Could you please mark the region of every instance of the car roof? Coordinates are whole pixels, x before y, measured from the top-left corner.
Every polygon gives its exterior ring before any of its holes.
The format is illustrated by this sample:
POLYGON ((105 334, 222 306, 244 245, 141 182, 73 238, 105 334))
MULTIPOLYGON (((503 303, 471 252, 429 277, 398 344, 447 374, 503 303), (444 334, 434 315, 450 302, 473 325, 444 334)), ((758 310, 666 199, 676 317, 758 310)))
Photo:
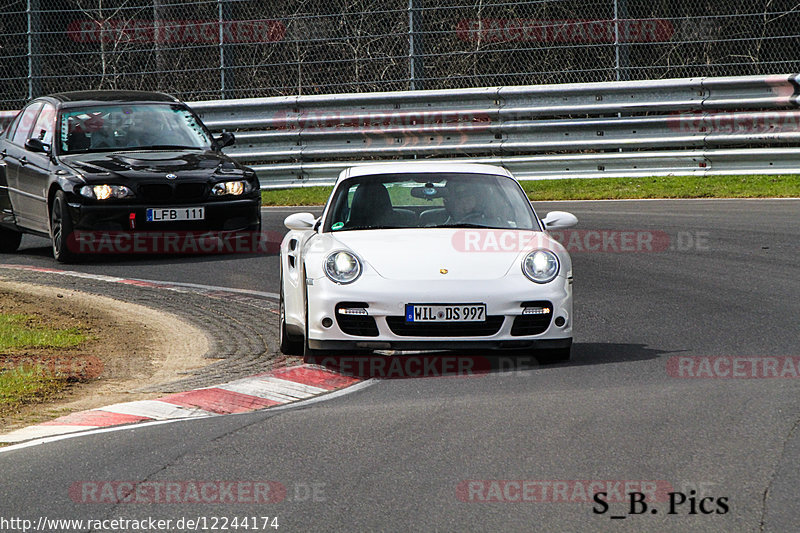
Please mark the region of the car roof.
POLYGON ((135 102, 164 103, 180 103, 178 99, 165 93, 144 91, 91 90, 93 91, 78 91, 50 94, 46 97, 55 100, 61 104, 61 107, 70 107, 89 104, 98 103, 106 104, 111 103, 130 103, 135 102))
POLYGON ((437 162, 426 161, 418 162, 399 161, 397 162, 367 164, 350 167, 342 171, 337 179, 337 183, 346 179, 367 175, 426 173, 453 173, 476 174, 486 174, 503 176, 514 179, 513 175, 505 168, 492 165, 471 163, 437 162))

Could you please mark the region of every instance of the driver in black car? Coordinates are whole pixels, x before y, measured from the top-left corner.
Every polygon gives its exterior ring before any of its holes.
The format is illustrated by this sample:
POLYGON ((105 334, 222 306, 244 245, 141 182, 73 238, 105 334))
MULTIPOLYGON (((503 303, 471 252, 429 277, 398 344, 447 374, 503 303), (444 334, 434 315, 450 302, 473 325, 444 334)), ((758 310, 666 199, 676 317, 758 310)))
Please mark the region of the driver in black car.
POLYGON ((141 110, 136 113, 128 130, 126 140, 127 147, 132 148, 179 144, 179 139, 176 139, 176 135, 171 133, 163 115, 159 111, 141 110))

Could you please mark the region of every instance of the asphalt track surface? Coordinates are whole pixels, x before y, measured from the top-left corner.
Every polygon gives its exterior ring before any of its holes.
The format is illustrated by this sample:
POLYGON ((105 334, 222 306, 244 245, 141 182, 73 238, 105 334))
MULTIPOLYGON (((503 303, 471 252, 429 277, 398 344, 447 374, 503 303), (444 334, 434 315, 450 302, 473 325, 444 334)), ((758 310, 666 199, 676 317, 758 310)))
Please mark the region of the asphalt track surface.
MULTIPOLYGON (((352 393, 308 406, 125 429, 0 453, 0 517, 87 519, 169 519, 175 520, 247 517, 278 517, 281 531, 796 531, 800 525, 796 495, 800 480, 800 380, 784 369, 784 378, 732 378, 734 367, 751 357, 772 357, 797 369, 800 307, 800 200, 695 200, 550 203, 536 206, 541 217, 549 210, 566 209, 578 215, 580 230, 645 231, 668 235, 672 248, 661 251, 574 251, 576 340, 570 364, 541 366, 533 359, 501 359, 490 373, 468 377, 381 379, 352 393), (209 503, 181 493, 179 503, 94 503, 75 489, 126 481, 215 482, 271 481, 286 490, 276 503, 209 503), (629 501, 614 502, 615 490, 627 480, 634 489, 645 482, 688 498, 672 515, 663 491, 642 514, 631 514, 629 501), (675 377, 675 357, 720 357, 715 379, 675 377), (591 481, 608 482, 610 504, 606 514, 580 490, 591 481)), ((108 275, 209 284, 271 292, 277 291, 277 257, 223 257, 102 259, 69 268, 108 275)), ((55 267, 45 240, 26 238, 19 254, 0 256, 0 262, 55 267)), ((281 219, 293 210, 274 209, 264 211, 264 228, 279 232, 281 219)))

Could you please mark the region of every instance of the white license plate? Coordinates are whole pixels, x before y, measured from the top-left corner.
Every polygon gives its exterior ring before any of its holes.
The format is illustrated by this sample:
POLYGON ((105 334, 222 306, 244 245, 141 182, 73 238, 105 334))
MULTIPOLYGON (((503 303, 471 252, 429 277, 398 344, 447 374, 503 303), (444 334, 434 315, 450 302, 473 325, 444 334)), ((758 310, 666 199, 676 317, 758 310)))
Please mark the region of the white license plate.
POLYGON ((410 304, 405 305, 405 312, 406 322, 484 322, 486 319, 486 304, 464 304, 442 305, 410 304))
POLYGON ((204 207, 177 207, 175 208, 148 208, 146 211, 146 220, 149 222, 163 222, 180 221, 205 220, 205 212, 204 207))

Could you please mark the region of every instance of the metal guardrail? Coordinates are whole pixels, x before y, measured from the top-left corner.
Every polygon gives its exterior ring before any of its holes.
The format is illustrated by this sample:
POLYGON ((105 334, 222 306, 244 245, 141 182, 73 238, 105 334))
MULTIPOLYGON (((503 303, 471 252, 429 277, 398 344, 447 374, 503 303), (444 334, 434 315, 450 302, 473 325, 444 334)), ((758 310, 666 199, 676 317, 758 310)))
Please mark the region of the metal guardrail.
POLYGON ((256 168, 264 188, 331 184, 340 170, 358 162, 427 159, 480 162, 503 165, 523 179, 614 176, 690 175, 799 172, 800 164, 800 103, 800 75, 788 75, 681 79, 603 83, 287 97, 199 102, 189 103, 213 131, 236 131, 237 143, 226 153, 256 168))
MULTIPOLYGON (((357 163, 423 159, 481 162, 505 166, 521 179, 618 176, 691 175, 800 172, 800 75, 788 75, 679 79, 602 83, 304 96, 189 102, 213 132, 235 131, 238 143, 225 150, 230 156, 254 167, 262 180, 262 188, 332 184, 340 170, 357 163)), ((0 111, 0 124, 6 116, 0 111)))

